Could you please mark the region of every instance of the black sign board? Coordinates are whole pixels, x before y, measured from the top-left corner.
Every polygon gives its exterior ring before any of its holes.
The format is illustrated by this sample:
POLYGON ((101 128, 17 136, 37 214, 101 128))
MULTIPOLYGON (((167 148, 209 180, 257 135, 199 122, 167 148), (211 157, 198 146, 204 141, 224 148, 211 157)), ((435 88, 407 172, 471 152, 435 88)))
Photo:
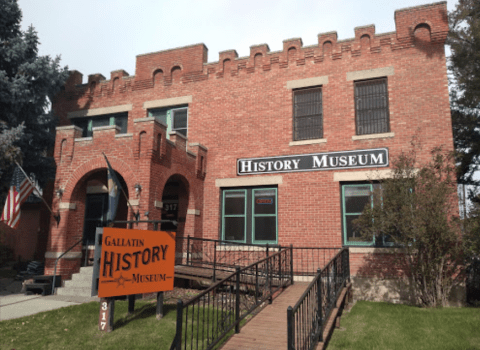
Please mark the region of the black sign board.
POLYGON ((237 160, 237 175, 246 175, 272 173, 294 172, 307 171, 334 170, 379 167, 389 167, 388 148, 378 148, 376 149, 359 150, 336 152, 318 153, 272 157, 254 158, 245 158, 237 160))

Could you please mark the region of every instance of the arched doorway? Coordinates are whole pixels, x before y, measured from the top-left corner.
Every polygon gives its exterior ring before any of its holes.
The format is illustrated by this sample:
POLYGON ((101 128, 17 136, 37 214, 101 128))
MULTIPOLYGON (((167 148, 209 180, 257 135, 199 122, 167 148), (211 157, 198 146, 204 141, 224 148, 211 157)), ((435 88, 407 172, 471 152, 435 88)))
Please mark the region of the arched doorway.
POLYGON ((177 174, 171 176, 167 181, 164 187, 162 195, 162 200, 163 206, 161 220, 170 220, 175 221, 179 224, 169 223, 161 223, 161 231, 173 231, 177 232, 177 236, 183 236, 184 228, 188 205, 189 195, 189 186, 187 180, 182 176, 177 174))
MULTIPOLYGON (((93 173, 85 179, 85 188, 86 192, 85 203, 85 209, 83 231, 83 245, 87 247, 95 245, 95 233, 97 227, 103 227, 107 225, 108 201, 107 172, 106 168, 93 173)), ((115 221, 126 221, 128 213, 127 200, 121 192, 116 214, 115 221)), ((125 193, 128 197, 128 188, 122 176, 116 172, 116 174, 125 193)), ((114 227, 126 227, 126 224, 115 224, 114 227)))

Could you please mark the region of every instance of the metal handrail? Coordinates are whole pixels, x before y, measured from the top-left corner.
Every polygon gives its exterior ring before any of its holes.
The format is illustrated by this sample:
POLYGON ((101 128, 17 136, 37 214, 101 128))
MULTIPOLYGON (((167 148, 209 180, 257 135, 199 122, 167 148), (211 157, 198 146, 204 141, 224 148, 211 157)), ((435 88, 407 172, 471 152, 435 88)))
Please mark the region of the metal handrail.
POLYGON ((58 257, 55 262, 54 271, 54 275, 52 283, 52 294, 55 294, 55 290, 56 274, 57 266, 58 262, 62 257, 76 246, 81 242, 83 241, 83 237, 79 240, 67 250, 58 257))
POLYGON ((348 248, 344 248, 332 258, 326 266, 321 269, 319 268, 315 277, 310 283, 305 291, 293 307, 288 306, 287 314, 288 349, 295 349, 296 339, 302 338, 305 343, 302 345, 302 349, 313 349, 318 341, 323 341, 322 334, 326 321, 333 309, 333 306, 337 299, 340 291, 345 285, 350 276, 349 252, 348 248), (307 307, 311 314, 297 317, 300 323, 307 321, 305 325, 300 327, 302 331, 296 338, 296 325, 297 313, 307 299, 307 304, 312 303, 307 307), (324 286, 327 290, 325 292, 322 287, 322 278, 327 280, 324 286))
MULTIPOLYGON (((183 315, 187 316, 192 313, 191 319, 199 321, 199 307, 209 310, 211 302, 217 308, 230 307, 234 320, 223 317, 216 317, 217 325, 213 328, 221 330, 214 336, 213 332, 209 335, 209 330, 202 329, 202 335, 206 332, 209 342, 206 346, 202 345, 202 349, 212 349, 230 330, 234 329, 237 334, 240 330, 240 322, 268 299, 270 301, 275 291, 292 283, 293 279, 290 260, 292 255, 292 247, 288 247, 244 267, 236 266, 236 271, 231 273, 225 278, 215 283, 201 293, 184 303, 179 299, 177 306, 176 334, 170 348, 176 350, 182 348, 182 339, 187 340, 183 335, 183 315), (248 293, 248 283, 253 283, 254 287, 251 291, 254 296, 249 305, 242 304, 242 311, 240 311, 240 292, 248 293), (213 295, 219 295, 221 288, 230 287, 230 297, 221 298, 220 306, 215 303, 213 295), (272 279, 278 279, 278 284, 272 286, 272 279), (243 280, 241 276, 251 277, 251 281, 243 280), (263 283, 259 279, 260 273, 263 277, 263 283), (265 268, 259 268, 260 264, 265 264, 265 268), (260 292, 262 284, 264 288, 264 293, 260 292)), ((193 322, 190 326, 185 318, 185 336, 193 336, 193 322)), ((197 334, 197 344, 200 330, 196 330, 197 334)), ((249 303, 244 299, 242 303, 249 303)), ((205 316, 204 310, 201 315, 205 316)))

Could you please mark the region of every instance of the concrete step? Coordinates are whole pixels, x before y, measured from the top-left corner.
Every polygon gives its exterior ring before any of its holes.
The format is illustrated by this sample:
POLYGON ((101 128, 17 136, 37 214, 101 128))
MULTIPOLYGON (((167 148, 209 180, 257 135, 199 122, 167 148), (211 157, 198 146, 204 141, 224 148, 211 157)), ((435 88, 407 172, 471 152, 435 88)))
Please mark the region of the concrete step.
POLYGON ((91 274, 83 273, 79 273, 77 274, 73 274, 72 277, 71 281, 83 281, 89 283, 91 283, 92 279, 93 273, 91 274))
POLYGON ((81 267, 79 273, 80 274, 88 274, 92 275, 93 273, 93 266, 88 266, 84 267, 81 267))
POLYGON ((64 281, 64 287, 56 289, 56 295, 68 296, 91 297, 91 290, 93 271, 93 266, 88 267, 81 267, 79 273, 72 274, 72 279, 64 281))
POLYGON ((90 287, 92 282, 91 283, 91 279, 87 281, 85 280, 69 280, 65 281, 64 286, 63 288, 67 288, 67 289, 71 287, 75 288, 78 287, 90 287))

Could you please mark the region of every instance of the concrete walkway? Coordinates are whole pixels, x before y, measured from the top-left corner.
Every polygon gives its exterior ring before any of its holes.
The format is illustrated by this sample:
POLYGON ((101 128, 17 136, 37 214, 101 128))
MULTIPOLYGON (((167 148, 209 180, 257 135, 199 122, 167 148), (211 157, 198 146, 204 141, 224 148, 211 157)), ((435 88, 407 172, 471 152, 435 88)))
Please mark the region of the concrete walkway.
POLYGON ((273 300, 272 304, 267 306, 257 315, 244 326, 240 329, 240 333, 236 334, 231 338, 227 342, 221 349, 224 350, 270 350, 287 349, 287 310, 288 306, 294 306, 309 284, 305 282, 296 282, 291 286, 287 287, 278 297, 273 300))
POLYGON ((73 305, 76 305, 92 301, 99 301, 99 298, 95 297, 87 298, 83 297, 52 295, 47 296, 33 295, 26 295, 21 292, 22 282, 11 279, 2 278, 0 281, 0 321, 18 318, 35 314, 40 312, 52 310, 73 305))

